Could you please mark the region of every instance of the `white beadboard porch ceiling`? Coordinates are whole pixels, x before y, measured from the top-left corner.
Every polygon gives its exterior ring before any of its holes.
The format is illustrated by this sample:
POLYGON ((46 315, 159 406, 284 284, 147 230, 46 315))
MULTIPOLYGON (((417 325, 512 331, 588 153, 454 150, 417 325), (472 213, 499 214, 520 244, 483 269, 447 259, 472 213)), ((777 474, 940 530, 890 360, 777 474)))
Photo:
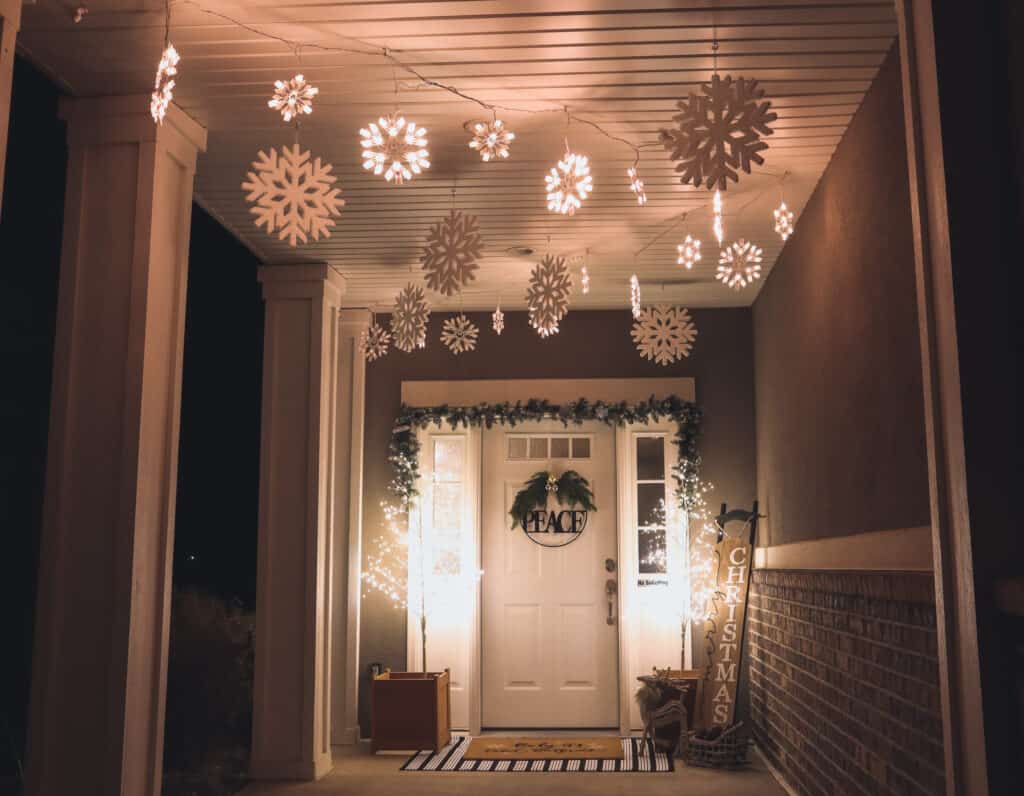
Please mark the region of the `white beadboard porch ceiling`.
MULTIPOLYGON (((197 199, 266 262, 326 261, 347 277, 346 304, 386 310, 405 281, 420 278, 418 258, 430 224, 454 206, 479 215, 486 250, 477 279, 454 300, 430 293, 432 307, 449 308, 521 307, 531 264, 547 251, 572 257, 576 271, 589 248, 590 294, 582 297, 576 281, 572 307, 626 308, 630 273, 639 274, 643 300, 665 300, 695 307, 749 305, 761 284, 734 293, 713 280, 719 252, 710 227, 709 191, 681 186, 656 133, 671 122, 676 100, 711 77, 714 28, 719 38, 718 72, 759 79, 779 116, 762 166, 725 193, 725 242, 744 237, 763 247, 767 273, 783 245, 773 230, 772 210, 780 201, 780 176, 787 204, 799 215, 897 33, 891 0, 642 0, 362 0, 174 0, 170 36, 181 56, 175 102, 210 130, 208 152, 199 159, 197 199), (266 106, 274 81, 300 71, 320 90, 313 114, 302 123, 301 144, 334 165, 347 203, 330 238, 294 249, 254 228, 240 185, 258 150, 293 142, 293 130, 266 106), (397 188, 362 170, 358 129, 395 108, 395 75, 400 110, 428 130, 432 167, 423 175, 397 188), (468 146, 464 123, 490 117, 482 108, 395 69, 378 56, 293 48, 257 32, 324 47, 386 47, 425 76, 453 86, 483 100, 536 112, 499 112, 517 138, 507 162, 484 164, 468 146), (547 211, 542 179, 561 154, 566 133, 573 149, 590 156, 596 189, 574 218, 547 211), (640 169, 650 203, 637 207, 625 175, 635 156, 630 148, 577 121, 566 128, 563 108, 643 147, 640 169), (676 245, 688 232, 703 239, 704 259, 689 273, 676 264, 676 245)), ((26 53, 81 95, 149 93, 163 42, 163 4, 149 0, 84 0, 90 11, 80 25, 72 21, 74 3, 26 5, 20 43, 26 53)))

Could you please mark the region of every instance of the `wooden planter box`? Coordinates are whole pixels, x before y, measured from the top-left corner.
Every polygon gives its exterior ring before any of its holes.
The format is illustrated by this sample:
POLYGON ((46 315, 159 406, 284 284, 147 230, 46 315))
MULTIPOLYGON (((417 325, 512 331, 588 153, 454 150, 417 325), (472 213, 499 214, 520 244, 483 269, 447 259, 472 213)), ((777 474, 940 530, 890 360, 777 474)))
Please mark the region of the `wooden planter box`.
POLYGON ((451 741, 450 702, 450 674, 448 670, 438 673, 394 672, 387 670, 373 679, 371 698, 371 748, 374 753, 380 750, 439 750, 451 741))

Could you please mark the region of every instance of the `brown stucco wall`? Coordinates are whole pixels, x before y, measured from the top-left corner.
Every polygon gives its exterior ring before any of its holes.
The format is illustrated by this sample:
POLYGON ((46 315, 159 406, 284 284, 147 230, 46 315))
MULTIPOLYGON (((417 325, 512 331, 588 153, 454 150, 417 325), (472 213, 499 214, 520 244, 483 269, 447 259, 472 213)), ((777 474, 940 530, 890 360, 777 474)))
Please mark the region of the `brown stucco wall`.
MULTIPOLYGON (((481 329, 481 343, 476 351, 455 357, 437 341, 445 314, 435 314, 431 320, 427 348, 409 355, 394 351, 367 367, 363 521, 364 557, 371 541, 384 527, 380 505, 392 473, 385 454, 393 421, 400 407, 400 388, 402 380, 653 377, 694 376, 697 400, 705 414, 701 444, 705 478, 715 485, 713 500, 749 506, 755 495, 752 316, 748 308, 693 311, 699 335, 691 357, 675 366, 663 367, 639 358, 629 335, 631 320, 628 310, 571 312, 558 335, 543 341, 528 326, 524 312, 506 312, 506 331, 498 338, 490 330, 490 313, 468 313, 481 329)), ((368 734, 368 665, 373 662, 404 669, 406 652, 405 613, 374 592, 365 594, 362 605, 360 666, 362 679, 360 717, 364 734, 368 734)))
POLYGON ((754 305, 758 492, 765 518, 760 544, 777 544, 867 531, 928 525, 929 517, 911 219, 898 55, 892 51, 845 134, 754 305))

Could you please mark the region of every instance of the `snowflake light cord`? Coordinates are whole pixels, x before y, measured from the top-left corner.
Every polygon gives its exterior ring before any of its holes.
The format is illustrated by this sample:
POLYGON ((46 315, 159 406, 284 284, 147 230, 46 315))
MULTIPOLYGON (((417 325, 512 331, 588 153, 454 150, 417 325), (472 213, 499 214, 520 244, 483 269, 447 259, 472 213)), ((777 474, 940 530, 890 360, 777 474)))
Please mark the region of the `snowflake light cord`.
POLYGON ((587 157, 570 151, 567 144, 565 155, 545 177, 547 206, 550 211, 572 216, 587 198, 592 190, 593 185, 589 162, 587 157))
POLYGON ((683 266, 688 270, 692 269, 695 263, 701 260, 701 241, 687 234, 683 242, 677 245, 677 264, 683 266))
POLYGON ((762 249, 744 239, 740 239, 721 251, 716 278, 728 287, 737 290, 741 289, 761 277, 762 249))
POLYGON ((363 163, 363 168, 379 176, 383 174, 386 181, 399 185, 430 167, 429 154, 427 150, 426 130, 397 113, 384 117, 380 117, 376 123, 371 122, 368 127, 360 129, 363 163))
POLYGON ((473 137, 468 144, 469 148, 476 150, 484 162, 488 162, 493 159, 505 159, 509 157, 509 146, 515 138, 515 134, 505 128, 502 120, 495 118, 491 123, 481 122, 476 123, 473 128, 473 137))
POLYGON ((319 93, 319 89, 307 83, 303 74, 298 74, 288 81, 275 80, 275 91, 273 96, 268 102, 268 107, 279 111, 286 123, 299 116, 311 114, 313 109, 312 102, 314 97, 319 93))

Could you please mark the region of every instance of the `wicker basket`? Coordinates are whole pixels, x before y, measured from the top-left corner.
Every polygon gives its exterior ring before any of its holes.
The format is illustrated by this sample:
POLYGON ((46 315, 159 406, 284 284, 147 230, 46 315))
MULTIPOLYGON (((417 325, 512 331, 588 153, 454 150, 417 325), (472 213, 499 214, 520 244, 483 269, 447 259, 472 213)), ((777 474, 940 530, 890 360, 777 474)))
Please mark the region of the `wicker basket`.
POLYGON ((713 741, 697 738, 695 733, 689 732, 684 753, 684 757, 688 765, 718 768, 735 768, 747 764, 747 751, 748 743, 747 734, 741 731, 742 721, 727 729, 713 741))

